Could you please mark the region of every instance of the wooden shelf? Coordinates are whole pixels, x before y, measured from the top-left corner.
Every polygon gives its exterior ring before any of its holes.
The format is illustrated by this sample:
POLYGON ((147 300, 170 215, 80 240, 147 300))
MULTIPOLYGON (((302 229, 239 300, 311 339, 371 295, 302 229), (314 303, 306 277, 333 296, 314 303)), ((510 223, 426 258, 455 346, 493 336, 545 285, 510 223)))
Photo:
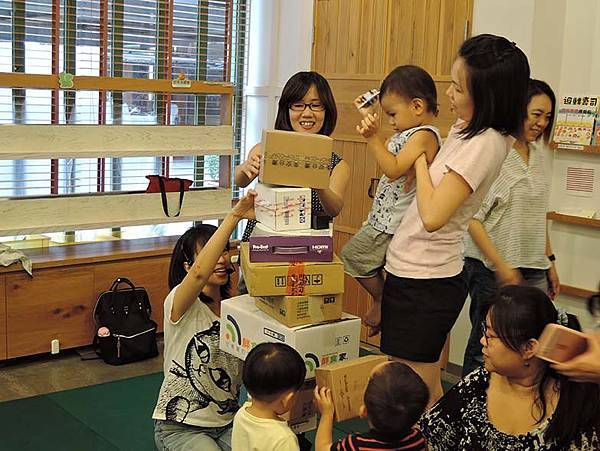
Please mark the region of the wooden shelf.
POLYGON ((558 150, 574 151, 578 152, 591 153, 596 153, 600 154, 600 145, 586 145, 563 143, 557 143, 553 141, 550 144, 551 148, 558 150))
POLYGON ((28 159, 121 157, 204 155, 232 155, 232 129, 231 125, 209 126, 171 126, 149 125, 0 125, 0 160, 28 159))
POLYGON ((592 219, 569 215, 561 214, 553 211, 547 213, 547 219, 565 223, 596 228, 600 228, 600 219, 592 219))

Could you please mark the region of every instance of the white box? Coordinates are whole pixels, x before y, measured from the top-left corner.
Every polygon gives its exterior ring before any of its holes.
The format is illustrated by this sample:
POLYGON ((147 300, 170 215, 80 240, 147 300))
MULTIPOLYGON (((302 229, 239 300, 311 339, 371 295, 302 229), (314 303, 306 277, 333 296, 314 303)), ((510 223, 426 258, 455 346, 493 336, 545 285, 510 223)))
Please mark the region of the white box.
POLYGON ((257 183, 255 189, 257 193, 255 201, 255 212, 257 221, 276 231, 289 230, 309 230, 311 226, 311 192, 310 188, 301 188, 274 186, 257 183))
POLYGON ((302 230, 300 233, 296 230, 288 230, 278 231, 262 223, 258 222, 255 226, 251 236, 300 236, 326 236, 333 237, 333 227, 331 226, 327 229, 312 229, 302 230))
POLYGON ((288 344, 299 352, 305 361, 307 369, 306 379, 315 377, 315 369, 323 365, 358 358, 359 354, 360 334, 360 318, 350 314, 344 313, 341 320, 330 322, 290 328, 280 323, 258 309, 252 297, 248 295, 242 295, 222 301, 221 308, 220 349, 244 360, 249 351, 259 343, 268 342, 280 342, 288 344))

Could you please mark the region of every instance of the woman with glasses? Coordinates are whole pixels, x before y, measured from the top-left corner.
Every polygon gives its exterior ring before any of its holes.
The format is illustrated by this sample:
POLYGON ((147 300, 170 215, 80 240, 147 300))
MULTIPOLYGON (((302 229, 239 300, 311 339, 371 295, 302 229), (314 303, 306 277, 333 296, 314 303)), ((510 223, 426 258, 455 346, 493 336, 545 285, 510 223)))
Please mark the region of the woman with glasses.
MULTIPOLYGON (((279 130, 319 134, 328 136, 332 134, 335 128, 337 119, 337 109, 331 89, 326 79, 316 72, 298 72, 289 79, 283 89, 278 106, 278 111, 275 123, 275 129, 279 130)), ((328 189, 312 189, 312 216, 321 216, 325 215, 332 219, 340 213, 344 204, 344 194, 350 175, 349 166, 336 153, 332 153, 330 182, 328 189)), ((235 171, 235 183, 241 187, 246 187, 258 176, 260 169, 261 143, 254 146, 248 154, 246 161, 238 166, 235 171)), ((243 235, 242 241, 248 241, 257 221, 249 221, 243 235)))
POLYGON ((502 288, 489 302, 489 308, 481 327, 484 365, 468 375, 440 399, 420 420, 420 426, 431 450, 600 450, 600 387, 596 384, 576 383, 557 373, 548 362, 538 359, 535 355, 539 337, 547 324, 556 323, 579 330, 578 320, 570 315, 559 315, 552 302, 542 290, 534 287, 511 285, 502 288))
POLYGON ((550 189, 544 159, 551 134, 555 107, 555 96, 549 85, 542 81, 531 79, 528 86, 527 103, 527 112, 521 136, 514 144, 502 166, 500 174, 488 192, 479 210, 470 221, 465 243, 465 274, 471 300, 469 311, 472 327, 467 346, 465 350, 462 375, 466 375, 483 363, 479 341, 481 337, 478 325, 483 318, 478 307, 497 290, 499 286, 511 284, 523 284, 543 289, 552 299, 558 294, 560 286, 547 227, 546 215, 548 207, 550 189))

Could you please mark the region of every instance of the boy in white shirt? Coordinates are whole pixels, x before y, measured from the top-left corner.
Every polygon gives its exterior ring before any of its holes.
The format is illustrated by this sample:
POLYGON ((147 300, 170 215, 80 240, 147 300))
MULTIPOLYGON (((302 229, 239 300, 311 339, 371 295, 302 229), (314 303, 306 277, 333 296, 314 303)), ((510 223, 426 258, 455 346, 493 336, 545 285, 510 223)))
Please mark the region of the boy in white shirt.
POLYGON ((297 437, 292 431, 285 420, 280 417, 291 409, 296 393, 303 384, 306 374, 306 369, 304 361, 298 352, 289 346, 281 343, 261 343, 249 352, 244 363, 242 379, 251 399, 235 414, 232 437, 232 451, 296 451, 300 449, 297 437))

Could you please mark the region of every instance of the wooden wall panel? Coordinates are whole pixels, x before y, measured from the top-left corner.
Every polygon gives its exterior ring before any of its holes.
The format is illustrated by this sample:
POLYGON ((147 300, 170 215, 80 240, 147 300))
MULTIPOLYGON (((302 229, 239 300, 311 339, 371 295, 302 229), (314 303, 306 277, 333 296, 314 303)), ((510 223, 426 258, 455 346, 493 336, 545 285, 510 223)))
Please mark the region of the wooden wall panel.
MULTIPOLYGON (((472 16, 473 0, 315 0, 315 26, 312 68, 325 76, 330 82, 338 109, 338 122, 334 135, 334 148, 351 167, 351 181, 346 193, 344 209, 335 221, 334 243, 337 253, 363 223, 371 207, 372 201, 367 194, 371 179, 380 175, 380 169, 368 150, 364 140, 355 129, 361 118, 353 105, 354 98, 369 89, 378 88, 389 71, 400 64, 415 64, 427 69, 436 83, 440 113, 434 122, 444 137, 455 120, 445 92, 450 82, 450 68, 460 45, 469 32, 469 22, 472 16)), ((344 302, 347 311, 363 317, 371 301, 366 291, 353 279, 346 275, 344 302)), ((367 339, 364 326, 361 339, 375 345, 379 345, 379 337, 367 339)), ((383 117, 382 130, 384 136, 390 136, 392 131, 383 117)))
POLYGON ((0 276, 0 360, 6 359, 6 308, 5 285, 5 276, 0 276))
POLYGON ((95 301, 93 290, 94 282, 93 268, 89 267, 38 270, 33 278, 24 273, 6 275, 7 351, 7 358, 11 358, 41 353, 50 352, 51 340, 59 339, 61 349, 87 345, 91 342, 94 327, 92 317, 92 311, 95 301))
POLYGON ((96 298, 103 292, 109 289, 115 279, 119 277, 125 277, 132 281, 134 285, 145 288, 148 293, 152 307, 152 319, 158 323, 159 327, 159 331, 163 331, 164 300, 169 292, 168 285, 168 276, 170 257, 158 257, 141 260, 132 260, 115 263, 107 263, 95 265, 94 270, 95 275, 94 288, 94 298, 96 298))

